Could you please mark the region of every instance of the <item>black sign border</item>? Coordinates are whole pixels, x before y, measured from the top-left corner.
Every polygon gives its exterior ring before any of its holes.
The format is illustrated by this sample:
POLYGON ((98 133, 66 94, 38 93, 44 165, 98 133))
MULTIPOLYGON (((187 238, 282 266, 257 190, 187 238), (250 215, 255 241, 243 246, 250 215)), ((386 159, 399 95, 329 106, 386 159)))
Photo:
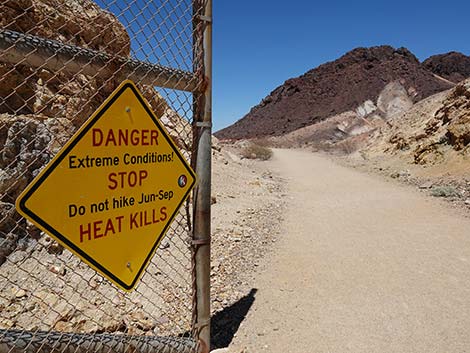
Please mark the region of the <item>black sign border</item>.
POLYGON ((196 175, 188 165, 178 148, 167 133, 145 101, 140 93, 132 82, 126 81, 117 91, 113 92, 111 99, 102 106, 99 107, 97 111, 83 126, 77 133, 72 136, 70 144, 60 151, 51 164, 46 166, 46 170, 42 173, 38 179, 33 181, 33 185, 23 196, 18 203, 20 210, 26 214, 50 234, 71 249, 97 269, 102 272, 127 291, 132 290, 148 265, 156 249, 165 235, 174 218, 189 195, 196 182, 196 175), (47 178, 58 166, 77 144, 121 95, 123 94, 126 89, 131 89, 145 110, 168 143, 172 146, 178 157, 183 164, 188 173, 192 176, 193 180, 190 186, 163 229, 157 238, 151 250, 130 285, 126 284, 73 243, 64 235, 59 232, 26 206, 28 200, 47 178))

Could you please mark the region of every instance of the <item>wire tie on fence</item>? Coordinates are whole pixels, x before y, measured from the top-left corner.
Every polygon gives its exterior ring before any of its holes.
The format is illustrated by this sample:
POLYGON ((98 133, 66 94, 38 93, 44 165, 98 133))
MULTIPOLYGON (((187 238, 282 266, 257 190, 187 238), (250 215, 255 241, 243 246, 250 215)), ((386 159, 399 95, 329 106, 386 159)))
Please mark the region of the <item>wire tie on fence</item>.
MULTIPOLYGON (((194 329, 195 327, 197 331, 197 336, 199 337, 203 328, 210 326, 210 319, 205 320, 200 322, 196 322, 194 325, 194 329)), ((209 353, 209 349, 208 344, 207 345, 205 341, 200 338, 198 340, 198 352, 205 353, 209 353)))
POLYGON ((206 245, 211 243, 211 237, 210 237, 206 239, 193 239, 191 242, 191 244, 195 246, 202 245, 206 245))
POLYGON ((212 127, 212 123, 208 121, 197 121, 196 123, 195 121, 195 126, 200 127, 206 127, 210 128, 212 127))
POLYGON ((208 16, 200 15, 198 17, 199 20, 209 23, 212 23, 212 18, 208 16))
POLYGON ((209 326, 210 324, 210 319, 205 320, 200 322, 196 322, 195 327, 197 329, 200 331, 201 330, 205 327, 209 326))

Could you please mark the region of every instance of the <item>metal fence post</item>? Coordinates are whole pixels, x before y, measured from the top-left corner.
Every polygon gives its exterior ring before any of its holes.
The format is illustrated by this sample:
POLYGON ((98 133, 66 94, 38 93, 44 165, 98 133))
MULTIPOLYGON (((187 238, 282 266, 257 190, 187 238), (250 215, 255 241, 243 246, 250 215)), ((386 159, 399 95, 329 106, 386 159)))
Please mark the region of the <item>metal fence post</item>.
POLYGON ((196 24, 194 45, 195 45, 194 57, 196 68, 196 72, 200 74, 203 82, 202 89, 195 97, 194 102, 195 110, 194 129, 196 157, 195 165, 198 182, 194 194, 194 215, 193 242, 195 249, 196 317, 196 327, 200 344, 200 352, 208 351, 210 347, 210 247, 211 217, 211 150, 212 100, 212 0, 195 1, 195 24, 196 24))

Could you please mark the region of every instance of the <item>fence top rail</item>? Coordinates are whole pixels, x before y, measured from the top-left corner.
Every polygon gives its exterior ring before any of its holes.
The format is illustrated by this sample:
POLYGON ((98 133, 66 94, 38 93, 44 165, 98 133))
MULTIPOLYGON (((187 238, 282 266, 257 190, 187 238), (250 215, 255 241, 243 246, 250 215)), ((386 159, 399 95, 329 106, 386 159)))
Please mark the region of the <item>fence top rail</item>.
POLYGON ((198 92, 198 79, 196 75, 190 72, 149 63, 125 57, 111 55, 90 49, 65 44, 61 42, 5 29, 0 29, 0 62, 27 65, 57 71, 64 71, 74 74, 79 73, 92 76, 106 78, 112 77, 123 80, 127 78, 145 84, 190 92, 198 92))
POLYGON ((23 352, 39 353, 62 352, 67 353, 77 352, 114 353, 125 353, 131 351, 137 353, 146 353, 150 352, 159 353, 191 353, 195 351, 196 347, 196 343, 191 339, 151 336, 134 336, 122 334, 109 334, 105 333, 95 334, 72 333, 45 331, 34 331, 30 332, 21 330, 9 329, 11 330, 0 329, 0 353, 12 353, 23 352))

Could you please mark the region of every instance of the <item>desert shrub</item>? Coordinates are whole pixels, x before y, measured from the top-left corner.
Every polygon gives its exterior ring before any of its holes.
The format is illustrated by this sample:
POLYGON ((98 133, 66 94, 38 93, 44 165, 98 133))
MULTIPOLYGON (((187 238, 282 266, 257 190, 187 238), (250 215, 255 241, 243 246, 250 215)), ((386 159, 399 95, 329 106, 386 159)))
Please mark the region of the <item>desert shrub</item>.
POLYGON ((457 189, 455 187, 451 186, 434 186, 431 190, 431 195, 435 197, 459 197, 461 196, 457 189))
POLYGON ((242 149, 241 153, 244 158, 250 159, 269 160, 272 156, 273 153, 271 149, 267 147, 261 146, 257 144, 250 144, 242 149))

